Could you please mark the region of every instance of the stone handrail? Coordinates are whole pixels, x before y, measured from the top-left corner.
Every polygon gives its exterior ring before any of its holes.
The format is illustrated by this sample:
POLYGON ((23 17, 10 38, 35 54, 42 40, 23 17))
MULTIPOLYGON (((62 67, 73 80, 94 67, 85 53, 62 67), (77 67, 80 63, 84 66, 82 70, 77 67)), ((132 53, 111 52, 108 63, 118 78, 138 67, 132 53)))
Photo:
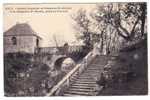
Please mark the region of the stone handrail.
POLYGON ((62 80, 58 82, 59 83, 55 85, 48 94, 45 95, 47 96, 57 95, 61 95, 61 94, 68 86, 69 88, 69 86, 78 75, 82 73, 95 57, 96 56, 92 53, 94 52, 90 52, 87 54, 88 55, 84 57, 81 63, 78 64, 66 75, 65 76, 62 80))

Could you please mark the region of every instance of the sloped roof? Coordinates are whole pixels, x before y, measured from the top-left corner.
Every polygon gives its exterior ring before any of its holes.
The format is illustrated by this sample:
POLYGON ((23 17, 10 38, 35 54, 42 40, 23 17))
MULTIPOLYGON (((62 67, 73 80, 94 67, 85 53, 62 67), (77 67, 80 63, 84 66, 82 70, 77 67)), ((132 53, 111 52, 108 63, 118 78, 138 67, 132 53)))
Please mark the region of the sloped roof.
POLYGON ((16 35, 19 36, 17 35, 22 36, 35 36, 41 39, 41 37, 39 37, 36 33, 31 27, 29 24, 25 23, 21 23, 17 24, 13 26, 5 32, 4 31, 4 36, 16 35))

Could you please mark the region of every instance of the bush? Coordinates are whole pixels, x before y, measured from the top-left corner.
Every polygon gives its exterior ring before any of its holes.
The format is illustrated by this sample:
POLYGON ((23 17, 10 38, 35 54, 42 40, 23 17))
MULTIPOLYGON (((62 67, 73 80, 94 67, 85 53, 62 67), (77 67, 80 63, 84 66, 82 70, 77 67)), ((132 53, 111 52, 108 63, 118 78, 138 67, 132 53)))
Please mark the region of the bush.
POLYGON ((4 79, 5 77, 4 83, 5 87, 4 85, 5 95, 8 96, 45 96, 48 91, 56 84, 57 84, 57 82, 61 80, 64 75, 60 73, 60 74, 54 77, 50 77, 52 76, 49 74, 50 69, 48 65, 41 63, 43 62, 32 61, 29 59, 33 56, 29 54, 19 53, 15 54, 9 53, 11 54, 6 54, 4 58, 4 79))

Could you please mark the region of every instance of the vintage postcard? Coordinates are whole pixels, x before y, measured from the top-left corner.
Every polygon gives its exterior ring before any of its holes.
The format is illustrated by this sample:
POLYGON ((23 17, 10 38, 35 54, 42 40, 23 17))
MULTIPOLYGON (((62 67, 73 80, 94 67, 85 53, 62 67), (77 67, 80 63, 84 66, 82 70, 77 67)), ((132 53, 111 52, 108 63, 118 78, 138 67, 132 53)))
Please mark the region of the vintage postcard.
POLYGON ((106 96, 135 95, 148 95, 148 72, 147 49, 147 2, 109 2, 105 3, 101 2, 101 3, 37 3, 7 3, 3 4, 3 30, 4 52, 4 94, 9 97, 32 96, 103 96, 108 95, 106 96))

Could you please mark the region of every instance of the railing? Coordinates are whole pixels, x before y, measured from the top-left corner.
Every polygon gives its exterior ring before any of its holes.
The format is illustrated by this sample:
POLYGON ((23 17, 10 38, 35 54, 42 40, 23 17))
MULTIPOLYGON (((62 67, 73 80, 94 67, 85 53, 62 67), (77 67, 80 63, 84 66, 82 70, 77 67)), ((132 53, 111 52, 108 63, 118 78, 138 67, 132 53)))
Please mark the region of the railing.
POLYGON ((95 57, 95 55, 91 52, 89 52, 87 56, 85 56, 80 64, 78 64, 66 75, 65 76, 59 83, 58 81, 58 84, 54 86, 51 90, 46 96, 61 95, 62 95, 65 90, 71 85, 69 84, 72 84, 74 79, 78 77, 77 76, 81 74, 87 67, 95 57))

